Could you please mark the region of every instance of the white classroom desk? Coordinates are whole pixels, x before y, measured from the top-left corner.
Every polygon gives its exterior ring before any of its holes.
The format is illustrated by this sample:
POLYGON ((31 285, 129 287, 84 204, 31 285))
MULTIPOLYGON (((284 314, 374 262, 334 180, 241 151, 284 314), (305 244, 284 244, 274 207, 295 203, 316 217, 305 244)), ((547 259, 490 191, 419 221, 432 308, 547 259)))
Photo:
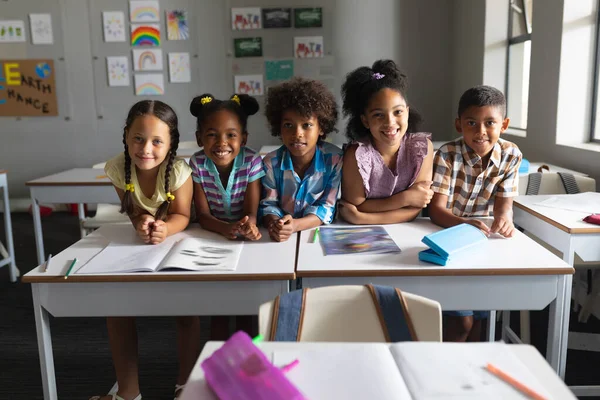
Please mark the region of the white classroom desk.
POLYGON ((16 282, 17 278, 20 274, 19 270, 17 269, 16 264, 12 232, 11 213, 10 208, 8 191, 7 172, 6 170, 0 170, 0 187, 3 192, 4 220, 5 233, 7 249, 5 254, 4 244, 0 243, 0 251, 2 254, 2 259, 0 259, 0 267, 8 265, 9 269, 9 277, 11 282, 16 282))
MULTIPOLYGON (((325 256, 319 240, 312 244, 313 230, 301 231, 296 276, 302 279, 302 286, 307 288, 335 285, 361 285, 370 283, 391 286, 438 301, 444 310, 540 310, 550 304, 550 314, 547 358, 555 370, 564 365, 564 355, 559 350, 567 345, 567 328, 563 326, 565 313, 569 311, 569 296, 573 268, 518 230, 513 238, 505 239, 495 235, 486 242, 471 248, 463 254, 456 255, 445 267, 418 261, 418 252, 428 247, 421 242, 422 236, 441 230, 427 218, 419 218, 411 222, 383 226, 401 249, 401 253, 362 255, 335 255, 325 256)), ((520 340, 514 335, 507 335, 503 331, 503 337, 514 342, 520 340)), ((491 324, 489 337, 493 337, 493 324, 491 324)))
MULTIPOLYGON (((523 195, 514 198, 513 207, 514 223, 563 253, 563 260, 570 265, 574 265, 574 256, 576 252, 583 261, 600 261, 600 226, 581 221, 588 213, 559 209, 535 204, 551 197, 561 197, 570 195, 523 195)), ((600 394, 600 386, 590 387, 577 386, 570 388, 578 395, 595 395, 600 394)), ((565 298, 569 300, 564 306, 569 306, 571 297, 571 285, 572 277, 568 276, 569 283, 565 288, 565 298)), ((569 312, 566 308, 564 325, 565 335, 568 334, 569 318, 569 312)), ((566 361, 567 342, 561 350, 563 361, 566 361)), ((564 364, 559 375, 564 376, 564 364)), ((600 193, 598 193, 599 202, 600 206, 600 193)))
MULTIPOLYGON (((576 399, 573 395, 535 348, 529 345, 507 345, 516 356, 555 399, 565 400, 576 399)), ((199 399, 218 400, 206 383, 201 363, 222 346, 223 342, 210 341, 205 345, 191 373, 180 400, 194 400, 199 399)), ((381 343, 335 343, 287 342, 262 342, 259 346, 267 356, 272 359, 275 351, 304 351, 311 352, 332 349, 343 349, 351 352, 355 349, 362 349, 381 345, 381 343)), ((442 352, 445 343, 438 343, 442 352)), ((420 342, 415 342, 410 345, 420 346, 420 342)), ((424 344, 431 346, 432 342, 424 344)))
MULTIPOLYGON (((85 218, 84 203, 99 203, 120 204, 119 198, 112 184, 105 174, 104 169, 82 168, 76 168, 62 172, 26 182, 30 189, 38 261, 39 265, 43 264, 45 257, 39 204, 55 204, 74 203, 78 204, 78 214, 80 222, 85 218)), ((84 231, 81 236, 86 236, 84 231)))
MULTIPOLYGON (((44 395, 44 400, 57 400, 50 326, 50 315, 57 317, 144 316, 221 315, 256 315, 260 305, 288 291, 289 280, 294 279, 296 240, 281 243, 271 242, 265 229, 261 241, 244 243, 238 266, 235 271, 213 272, 184 272, 72 275, 67 280, 63 277, 72 259, 77 257, 79 268, 100 251, 112 237, 123 237, 123 233, 134 229, 128 225, 105 225, 52 258, 49 270, 44 273, 37 267, 23 277, 23 282, 31 283, 44 395), (265 254, 273 262, 265 262, 265 254)), ((195 237, 219 237, 219 235, 197 228, 190 228, 185 233, 195 237)))

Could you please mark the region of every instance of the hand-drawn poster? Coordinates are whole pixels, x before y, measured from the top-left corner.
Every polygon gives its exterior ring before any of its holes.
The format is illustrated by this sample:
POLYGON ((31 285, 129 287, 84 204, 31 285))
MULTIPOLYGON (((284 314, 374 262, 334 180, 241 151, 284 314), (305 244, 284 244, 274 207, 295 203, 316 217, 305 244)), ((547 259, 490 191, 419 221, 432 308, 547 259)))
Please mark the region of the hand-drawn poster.
POLYGON ((169 53, 168 56, 169 68, 170 82, 175 83, 180 83, 191 82, 190 58, 189 53, 169 53))
POLYGON ((109 87, 122 86, 130 86, 128 57, 124 56, 115 56, 113 57, 107 57, 107 70, 109 87))
POLYGON ((50 59, 35 59, 31 60, 0 60, 0 116, 57 116, 58 112, 55 79, 54 61, 50 59))
POLYGON ((261 12, 260 8, 256 7, 248 7, 244 8, 232 8, 232 30, 239 30, 262 29, 261 12))
POLYGON ((163 75, 161 74, 136 74, 134 78, 135 82, 135 93, 137 96, 148 95, 162 95, 165 93, 163 75))
POLYGON ((275 28, 291 28, 291 8, 263 8, 262 11, 263 29, 275 28))
POLYGON ((294 75, 294 64, 293 60, 265 60, 265 66, 266 80, 269 81, 286 80, 291 79, 294 75))
POLYGON ((264 94, 263 79, 263 75, 234 75, 234 93, 246 94, 256 96, 261 96, 264 94))
POLYGON ((167 23, 167 40, 187 40, 189 37, 189 32, 187 11, 183 10, 173 10, 169 11, 166 11, 167 23))
POLYGON ((25 26, 24 21, 20 20, 0 20, 0 43, 5 42, 25 42, 25 26))
POLYGON ((51 14, 29 14, 32 42, 34 45, 47 44, 53 44, 53 36, 51 14))
POLYGON ((151 46, 156 47, 160 46, 160 24, 147 24, 143 25, 131 24, 131 45, 136 47, 139 46, 151 46))
POLYGON ((131 0, 130 3, 130 22, 156 22, 160 21, 159 6, 159 2, 155 0, 131 0))
POLYGON ((323 36, 315 36, 311 37, 294 37, 294 54, 296 58, 320 58, 324 57, 323 40, 323 36))
POLYGON ((263 53, 262 46, 262 37, 255 37, 253 38, 234 38, 234 53, 236 58, 249 57, 262 57, 263 53))
POLYGON ((301 28, 322 27, 322 8, 294 8, 294 28, 301 28))
POLYGON ((133 57, 134 71, 159 71, 163 70, 163 64, 162 49, 132 49, 133 57))
POLYGON ((119 11, 113 12, 102 12, 103 20, 104 42, 122 42, 126 41, 125 26, 125 17, 123 12, 119 11))

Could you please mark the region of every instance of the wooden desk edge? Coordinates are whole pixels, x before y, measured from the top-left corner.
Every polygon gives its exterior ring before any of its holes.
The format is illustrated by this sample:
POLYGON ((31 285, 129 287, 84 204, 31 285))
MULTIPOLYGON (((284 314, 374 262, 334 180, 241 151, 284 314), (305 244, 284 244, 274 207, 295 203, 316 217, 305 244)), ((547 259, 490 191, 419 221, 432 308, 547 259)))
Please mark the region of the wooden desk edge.
POLYGON ((0 174, 7 174, 8 172, 8 170, 0 169, 0 174))
POLYGON ((71 283, 75 282, 82 283, 112 283, 153 282, 194 282, 205 281, 209 282, 222 281, 262 281, 285 280, 292 280, 296 278, 295 273, 259 274, 227 274, 193 275, 171 274, 157 273, 150 275, 71 275, 65 280, 63 276, 24 275, 21 281, 24 283, 71 283))
POLYGON ((461 270, 450 270, 452 269, 443 270, 439 269, 429 270, 425 267, 421 270, 364 270, 342 271, 296 271, 296 277, 301 278, 326 277, 368 277, 391 276, 397 277, 418 276, 516 276, 514 275, 525 276, 554 275, 572 275, 576 271, 571 267, 563 267, 554 269, 542 268, 518 269, 509 269, 461 270))
POLYGON ((591 228, 569 228, 555 221, 524 205, 519 203, 515 200, 513 204, 516 207, 546 222, 567 233, 572 234, 598 233, 600 233, 600 228, 589 227, 591 228))
POLYGON ((46 187, 51 186, 112 186, 112 182, 108 181, 100 181, 94 182, 90 181, 80 182, 40 182, 33 180, 35 181, 29 181, 24 184, 27 186, 42 186, 46 187))

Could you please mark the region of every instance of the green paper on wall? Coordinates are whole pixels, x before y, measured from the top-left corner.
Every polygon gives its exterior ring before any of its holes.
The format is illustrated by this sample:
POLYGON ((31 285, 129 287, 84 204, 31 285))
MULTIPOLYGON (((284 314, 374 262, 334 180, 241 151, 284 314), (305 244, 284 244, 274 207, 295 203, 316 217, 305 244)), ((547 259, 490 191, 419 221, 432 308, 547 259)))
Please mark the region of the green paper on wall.
POLYGON ((280 80, 288 80, 294 76, 294 67, 293 60, 278 60, 276 61, 265 61, 266 81, 280 80))
POLYGON ((322 8, 294 8, 294 28, 301 28, 322 27, 322 8))
POLYGON ((253 38, 240 38, 234 39, 234 43, 235 55, 236 58, 247 57, 262 57, 262 37, 255 37, 253 38))

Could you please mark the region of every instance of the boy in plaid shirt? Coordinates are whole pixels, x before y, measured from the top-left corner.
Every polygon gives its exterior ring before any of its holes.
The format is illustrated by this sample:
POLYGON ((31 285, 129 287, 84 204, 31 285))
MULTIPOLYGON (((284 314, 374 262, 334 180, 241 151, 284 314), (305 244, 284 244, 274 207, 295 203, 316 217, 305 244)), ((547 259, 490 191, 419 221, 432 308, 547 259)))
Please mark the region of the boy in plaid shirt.
MULTIPOLYGON (((429 214, 432 221, 443 227, 449 227, 463 223, 468 223, 482 230, 486 235, 496 233, 508 238, 512 236, 515 230, 512 211, 512 198, 518 195, 518 170, 523 155, 516 145, 499 137, 509 126, 509 118, 506 118, 506 101, 504 95, 498 90, 489 86, 477 86, 466 91, 460 98, 455 127, 462 137, 446 144, 440 148, 434 159, 434 173, 432 189, 434 196, 429 207, 429 214), (470 217, 486 217, 492 215, 494 219, 491 228, 479 220, 470 217)), ((445 341, 479 341, 481 334, 481 320, 487 318, 488 312, 482 311, 449 311, 444 313, 448 318, 445 334, 445 341)))

